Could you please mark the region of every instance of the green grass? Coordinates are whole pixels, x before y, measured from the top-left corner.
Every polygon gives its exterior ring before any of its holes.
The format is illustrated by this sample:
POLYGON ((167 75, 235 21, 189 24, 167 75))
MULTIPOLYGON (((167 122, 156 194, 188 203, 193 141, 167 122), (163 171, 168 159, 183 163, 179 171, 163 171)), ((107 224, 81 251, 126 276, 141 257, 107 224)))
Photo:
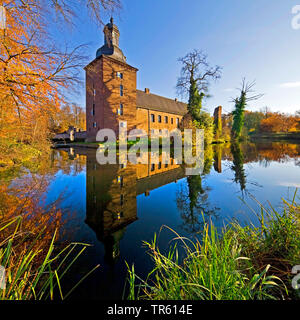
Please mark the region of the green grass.
POLYGON ((291 270, 293 266, 300 263, 300 233, 298 216, 300 207, 296 202, 296 193, 294 200, 290 203, 283 201, 284 206, 283 211, 279 213, 271 207, 267 209, 262 206, 258 216, 260 220, 260 227, 249 226, 243 228, 236 222, 229 225, 219 233, 213 224, 205 224, 203 230, 201 239, 194 241, 181 237, 176 233, 175 244, 170 247, 168 253, 164 254, 160 252, 155 235, 152 243, 144 242, 154 263, 154 267, 145 280, 139 278, 135 272, 134 267, 128 269, 129 294, 128 299, 173 300, 243 300, 286 299, 298 298, 297 292, 291 288, 291 270), (184 256, 179 256, 178 244, 184 247, 184 256))
POLYGON ((84 251, 88 245, 79 243, 72 243, 68 245, 63 249, 55 253, 54 241, 56 237, 55 233, 50 244, 46 249, 38 243, 43 234, 38 234, 32 240, 30 234, 24 234, 21 228, 22 221, 22 217, 16 217, 0 224, 0 233, 9 230, 7 238, 0 244, 0 265, 5 268, 5 288, 0 289, 0 300, 41 300, 58 298, 63 300, 67 298, 86 277, 98 267, 97 266, 83 277, 80 281, 76 283, 72 289, 65 293, 61 285, 61 280, 73 264, 84 251))

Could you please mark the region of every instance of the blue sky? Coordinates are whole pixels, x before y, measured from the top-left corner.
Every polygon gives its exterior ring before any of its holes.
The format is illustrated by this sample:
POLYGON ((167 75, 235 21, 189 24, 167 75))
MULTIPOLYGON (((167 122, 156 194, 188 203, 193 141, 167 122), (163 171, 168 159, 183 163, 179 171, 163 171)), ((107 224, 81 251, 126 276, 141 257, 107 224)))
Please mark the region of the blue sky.
MULTIPOLYGON (((217 64, 223 67, 223 76, 217 83, 212 83, 210 89, 211 98, 206 101, 206 107, 211 113, 216 106, 222 105, 225 111, 230 111, 234 108, 230 97, 235 97, 238 93, 236 89, 240 84, 243 76, 249 81, 256 80, 256 93, 264 93, 263 97, 249 105, 248 110, 258 110, 265 106, 277 111, 292 113, 300 109, 300 29, 294 30, 291 23, 293 18, 292 9, 295 5, 300 5, 300 0, 148 0, 123 0, 123 9, 114 17, 120 31, 120 46, 127 58, 129 64, 138 68, 137 83, 139 90, 149 86, 151 92, 171 98, 176 96, 175 86, 181 67, 177 59, 194 49, 200 49, 207 53, 209 62, 213 65, 217 64)), ((90 60, 94 59, 97 48, 103 44, 103 28, 96 25, 83 10, 79 16, 77 26, 71 30, 67 29, 59 35, 61 41, 65 41, 74 45, 89 43, 86 53, 90 60)), ((73 100, 85 107, 84 85, 81 95, 73 100)), ((109 21, 109 16, 103 16, 105 21, 109 21)))

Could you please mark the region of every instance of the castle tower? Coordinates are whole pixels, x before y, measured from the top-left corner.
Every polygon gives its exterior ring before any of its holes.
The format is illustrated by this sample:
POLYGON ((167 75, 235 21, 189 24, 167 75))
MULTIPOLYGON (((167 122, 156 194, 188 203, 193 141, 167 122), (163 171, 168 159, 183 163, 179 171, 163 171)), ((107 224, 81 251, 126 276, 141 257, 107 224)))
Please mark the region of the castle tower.
POLYGON ((86 75, 86 112, 87 134, 87 141, 95 141, 97 132, 105 128, 112 129, 118 138, 119 125, 124 126, 126 121, 127 127, 127 131, 134 129, 136 125, 136 75, 137 69, 127 64, 126 59, 122 51, 119 47, 119 39, 120 33, 112 18, 104 28, 104 45, 97 50, 95 59, 85 67, 86 75))

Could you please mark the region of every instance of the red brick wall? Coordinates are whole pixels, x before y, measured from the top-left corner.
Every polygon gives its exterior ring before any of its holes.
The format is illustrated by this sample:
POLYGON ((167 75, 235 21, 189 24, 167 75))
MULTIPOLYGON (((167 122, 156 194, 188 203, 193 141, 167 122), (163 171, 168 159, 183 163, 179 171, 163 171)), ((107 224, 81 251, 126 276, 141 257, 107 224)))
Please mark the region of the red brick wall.
POLYGON ((137 108, 137 127, 146 131, 149 136, 151 136, 151 130, 155 129, 163 131, 167 129, 171 131, 177 128, 177 124, 176 119, 178 118, 180 124, 183 117, 179 115, 157 111, 149 110, 141 108, 137 108), (155 123, 151 121, 151 114, 153 114, 155 119, 155 123), (168 123, 165 123, 165 116, 169 117, 168 118, 168 123), (160 114, 161 118, 161 122, 158 122, 158 118, 160 114), (173 124, 172 122, 171 118, 172 120, 173 118, 173 124))
POLYGON ((182 116, 173 114, 149 110, 136 107, 136 69, 126 64, 105 56, 103 56, 98 59, 96 59, 85 68, 86 72, 86 107, 87 141, 95 141, 97 132, 101 129, 105 128, 109 128, 115 131, 117 138, 119 129, 119 121, 126 121, 128 133, 132 129, 136 128, 145 130, 148 135, 151 135, 151 129, 163 130, 167 129, 170 131, 177 128, 176 117, 181 123, 182 116), (121 102, 123 105, 123 115, 118 115, 117 111, 120 107, 121 102), (117 72, 123 73, 123 79, 117 78, 117 72), (123 96, 120 96, 120 85, 123 85, 123 96), (151 122, 151 114, 155 115, 155 122, 151 122), (92 116, 93 104, 95 104, 95 114, 92 116), (162 118, 161 124, 158 121, 159 114, 162 118), (168 123, 165 123, 165 116, 168 116, 168 123), (96 123, 96 128, 92 127, 94 122, 96 123))
POLYGON ((91 64, 86 67, 86 106, 87 128, 87 137, 89 141, 94 141, 98 130, 105 128, 109 128, 115 131, 117 135, 119 128, 119 121, 127 121, 127 128, 130 130, 136 127, 136 69, 126 64, 110 58, 102 56, 101 58, 94 60, 91 64), (117 111, 120 107, 121 102, 123 105, 123 115, 118 115, 117 111), (121 72, 123 75, 123 79, 117 78, 117 72, 121 72), (120 85, 123 85, 123 96, 120 96, 120 85), (92 115, 93 103, 95 104, 95 116, 92 115), (96 122, 97 126, 96 128, 92 127, 94 122, 96 122))

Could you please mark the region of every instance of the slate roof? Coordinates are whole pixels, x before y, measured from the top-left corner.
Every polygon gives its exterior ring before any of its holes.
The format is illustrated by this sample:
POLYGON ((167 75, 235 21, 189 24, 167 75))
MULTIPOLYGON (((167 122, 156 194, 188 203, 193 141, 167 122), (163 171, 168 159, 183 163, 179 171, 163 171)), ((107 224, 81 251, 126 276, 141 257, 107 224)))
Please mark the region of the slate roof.
POLYGON ((178 115, 185 115, 187 112, 187 104, 157 95, 150 93, 145 93, 144 91, 138 90, 137 91, 137 107, 143 108, 151 110, 158 111, 175 114, 178 115))
POLYGON ((150 191, 155 189, 186 177, 184 168, 181 165, 180 167, 167 171, 163 172, 150 176, 145 177, 137 180, 137 195, 139 195, 145 193, 146 191, 150 191))

